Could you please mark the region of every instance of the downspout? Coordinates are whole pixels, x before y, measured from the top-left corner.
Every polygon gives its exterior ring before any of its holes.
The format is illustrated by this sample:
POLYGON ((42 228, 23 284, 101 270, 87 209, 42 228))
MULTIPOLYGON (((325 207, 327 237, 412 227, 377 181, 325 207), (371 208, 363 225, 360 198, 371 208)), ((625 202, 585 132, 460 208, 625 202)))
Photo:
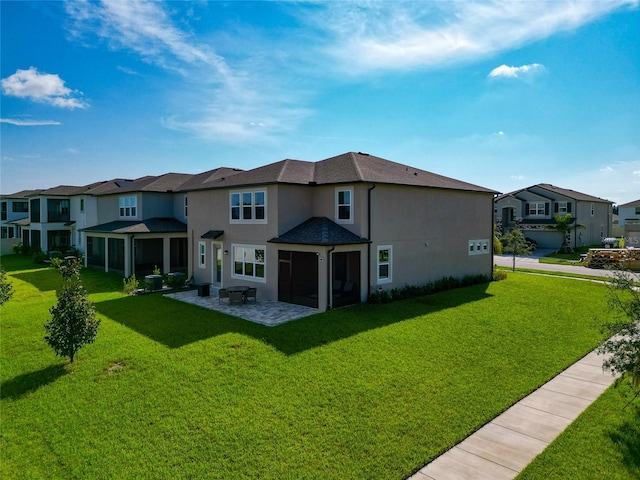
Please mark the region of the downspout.
POLYGON ((371 208, 371 194, 372 190, 376 188, 376 184, 372 184, 367 193, 368 197, 368 217, 367 222, 368 226, 367 239, 368 240, 367 247, 367 299, 371 291, 371 230, 371 219, 372 215, 371 208))
POLYGON ((327 304, 328 306, 327 310, 331 310, 333 306, 332 303, 333 299, 332 290, 332 261, 331 254, 335 249, 335 245, 332 245, 330 249, 327 252, 327 285, 328 289, 327 290, 328 300, 327 304))
POLYGON ((129 237, 130 243, 130 274, 131 276, 135 275, 135 263, 134 242, 134 236, 132 233, 129 237))

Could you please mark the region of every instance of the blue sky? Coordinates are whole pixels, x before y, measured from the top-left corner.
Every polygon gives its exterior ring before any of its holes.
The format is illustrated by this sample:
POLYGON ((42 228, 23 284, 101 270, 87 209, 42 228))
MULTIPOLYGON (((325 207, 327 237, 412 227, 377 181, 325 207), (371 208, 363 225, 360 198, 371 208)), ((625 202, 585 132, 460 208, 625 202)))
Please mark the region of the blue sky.
POLYGON ((361 2, 146 2, 114 0, 109 2, 1 1, 1 193, 66 184, 81 185, 117 177, 131 178, 173 172, 196 173, 222 166, 248 169, 288 158, 315 161, 349 151, 364 152, 504 192, 539 183, 549 183, 605 198, 619 204, 640 199, 640 5, 638 0, 607 1, 361 2))

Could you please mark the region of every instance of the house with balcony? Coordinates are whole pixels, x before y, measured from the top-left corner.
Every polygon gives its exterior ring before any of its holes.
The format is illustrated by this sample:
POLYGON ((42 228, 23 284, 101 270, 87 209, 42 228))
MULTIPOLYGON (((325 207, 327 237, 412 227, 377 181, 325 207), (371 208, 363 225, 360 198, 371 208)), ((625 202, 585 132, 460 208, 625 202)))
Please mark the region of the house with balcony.
POLYGON ((189 211, 186 194, 176 192, 177 188, 193 176, 189 174, 169 173, 159 176, 147 176, 133 180, 116 179, 84 191, 78 200, 85 199, 86 220, 80 219, 79 223, 85 222, 78 230, 81 236, 78 243, 84 246, 85 264, 109 271, 121 272, 126 277, 135 274, 139 277, 149 274, 157 267, 163 272, 186 272, 189 247, 186 222, 189 211))
POLYGON ((24 190, 13 194, 0 196, 0 254, 4 255, 12 252, 13 245, 28 240, 28 228, 22 229, 29 226, 29 196, 36 194, 41 190, 24 190), (27 236, 23 240, 23 234, 27 236))
POLYGON ((196 282, 221 287, 240 286, 257 287, 258 297, 314 307, 321 310, 366 300, 370 291, 422 284, 447 276, 492 275, 493 199, 496 192, 492 190, 363 153, 351 152, 317 162, 285 160, 246 171, 216 170, 195 175, 179 188, 189 206, 186 234, 189 249, 188 270, 196 282))
POLYGON ((625 240, 625 245, 629 247, 640 248, 640 199, 623 204, 618 206, 618 217, 620 230, 622 229, 625 240))
POLYGON ((612 226, 612 202, 601 198, 548 184, 538 184, 522 189, 497 196, 494 201, 494 220, 498 229, 505 233, 516 228, 521 229, 526 238, 534 241, 539 248, 548 248, 559 249, 563 242, 562 233, 553 230, 556 214, 572 214, 572 224, 584 226, 571 230, 568 244, 573 248, 602 244, 602 239, 611 236, 612 226))

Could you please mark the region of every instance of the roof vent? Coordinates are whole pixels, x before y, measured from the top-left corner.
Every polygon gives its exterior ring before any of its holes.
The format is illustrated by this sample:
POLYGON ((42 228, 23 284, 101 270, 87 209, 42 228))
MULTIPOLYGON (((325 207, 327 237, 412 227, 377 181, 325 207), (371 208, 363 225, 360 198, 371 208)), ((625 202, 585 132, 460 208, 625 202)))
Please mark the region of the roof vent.
POLYGON ((369 153, 363 152, 358 152, 359 155, 368 156, 369 156, 369 153))

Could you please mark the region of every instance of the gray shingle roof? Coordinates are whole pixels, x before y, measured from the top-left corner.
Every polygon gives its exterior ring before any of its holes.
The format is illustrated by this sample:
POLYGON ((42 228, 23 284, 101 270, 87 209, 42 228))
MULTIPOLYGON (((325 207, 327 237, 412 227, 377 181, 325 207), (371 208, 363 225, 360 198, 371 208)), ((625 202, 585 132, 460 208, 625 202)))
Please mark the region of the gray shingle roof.
POLYGON ((214 188, 222 181, 231 176, 242 172, 243 170, 234 168, 224 167, 218 168, 194 175, 180 186, 178 190, 181 191, 187 191, 214 188))
POLYGON ((625 204, 619 205, 619 207, 636 207, 640 206, 640 199, 634 201, 632 201, 625 204))
POLYGON ((115 221, 82 229, 80 230, 85 232, 106 233, 131 234, 138 233, 176 233, 187 232, 187 225, 173 218, 153 218, 141 221, 115 221))
POLYGON ((351 152, 316 162, 288 159, 222 178, 215 181, 202 183, 197 187, 188 183, 182 186, 180 190, 190 190, 208 188, 222 188, 279 183, 300 184, 304 185, 313 184, 321 185, 364 182, 406 185, 497 193, 492 190, 373 156, 368 154, 351 152))
POLYGON ((358 236, 348 230, 325 217, 312 217, 283 234, 268 241, 272 243, 299 244, 324 246, 356 244, 368 243, 367 239, 358 236))
POLYGON ((146 176, 132 181, 128 181, 121 179, 114 180, 111 189, 106 189, 97 194, 103 195, 120 193, 135 192, 170 192, 177 191, 179 187, 193 177, 193 174, 172 173, 169 173, 158 176, 146 176))
POLYGON ((36 195, 43 190, 39 189, 35 189, 33 190, 23 190, 12 194, 4 195, 0 195, 0 198, 5 199, 24 199, 29 196, 36 195))
POLYGON ((515 196, 520 193, 535 188, 539 188, 552 193, 580 201, 603 202, 612 203, 605 199, 604 199, 579 192, 569 189, 565 189, 551 184, 541 183, 498 196, 495 200, 497 201, 507 196, 515 196))

